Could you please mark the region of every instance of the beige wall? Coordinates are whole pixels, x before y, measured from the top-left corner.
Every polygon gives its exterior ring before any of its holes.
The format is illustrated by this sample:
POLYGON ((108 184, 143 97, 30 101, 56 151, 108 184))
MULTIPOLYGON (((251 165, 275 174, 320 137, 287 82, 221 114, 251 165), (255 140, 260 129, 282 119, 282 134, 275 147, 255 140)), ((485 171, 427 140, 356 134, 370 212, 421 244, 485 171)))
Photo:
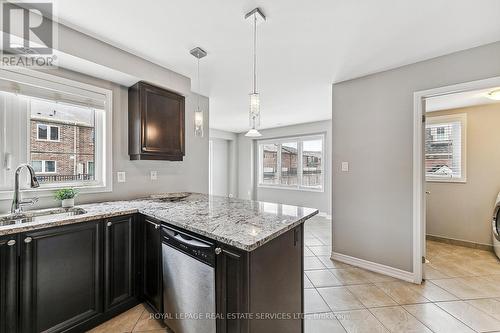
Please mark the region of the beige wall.
POLYGON ((433 112, 428 113, 428 117, 432 117, 462 113, 467 114, 466 153, 467 183, 449 183, 427 182, 426 189, 431 192, 427 197, 427 225, 427 234, 448 238, 484 244, 492 244, 491 237, 491 221, 493 206, 500 189, 500 104, 493 104, 433 112))

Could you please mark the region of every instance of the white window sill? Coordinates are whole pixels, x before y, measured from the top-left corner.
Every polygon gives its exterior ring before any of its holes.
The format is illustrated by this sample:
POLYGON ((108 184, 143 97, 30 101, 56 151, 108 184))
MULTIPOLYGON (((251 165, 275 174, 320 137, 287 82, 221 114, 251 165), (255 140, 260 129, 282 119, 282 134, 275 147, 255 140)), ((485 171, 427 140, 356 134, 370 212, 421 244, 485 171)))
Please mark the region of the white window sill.
MULTIPOLYGON (((112 192, 112 186, 100 185, 78 186, 73 186, 68 184, 68 185, 59 186, 55 187, 47 187, 31 189, 31 188, 19 190, 24 198, 32 198, 36 197, 40 198, 45 197, 54 197, 56 191, 62 188, 73 188, 77 190, 79 194, 85 195, 86 194, 101 193, 112 192)), ((3 191, 0 191, 0 200, 12 200, 14 194, 14 190, 7 190, 3 191)))
POLYGON ((321 188, 322 189, 317 188, 299 187, 292 186, 274 185, 260 184, 256 187, 259 188, 269 189, 284 190, 298 191, 309 192, 314 192, 323 193, 325 189, 321 188))
POLYGON ((426 180, 426 182, 435 183, 463 183, 461 184, 467 183, 467 180, 464 178, 431 178, 427 177, 426 180))

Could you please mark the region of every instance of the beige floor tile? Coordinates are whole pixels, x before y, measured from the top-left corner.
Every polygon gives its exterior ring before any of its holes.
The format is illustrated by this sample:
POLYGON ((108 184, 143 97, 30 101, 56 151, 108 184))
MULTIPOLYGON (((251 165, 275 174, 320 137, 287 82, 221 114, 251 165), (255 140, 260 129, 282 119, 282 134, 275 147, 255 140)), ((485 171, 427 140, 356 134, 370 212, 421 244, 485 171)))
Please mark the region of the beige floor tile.
POLYGON ((305 273, 304 274, 304 289, 313 288, 314 288, 314 286, 305 273))
POLYGON ((354 285, 346 286, 349 290, 364 306, 369 307, 375 307, 396 305, 396 302, 390 297, 386 293, 376 286, 372 284, 364 284, 362 285, 354 285))
POLYGON ((88 332, 95 333, 120 333, 131 332, 135 326, 142 314, 146 311, 144 305, 140 304, 108 321, 93 329, 88 332))
POLYGON ((314 314, 306 315, 304 319, 304 323, 305 333, 344 333, 346 332, 342 326, 333 313, 325 313, 321 314, 314 314))
POLYGON ((329 246, 312 246, 308 248, 317 256, 330 256, 331 254, 331 247, 329 246))
POLYGON ((318 258, 314 257, 304 257, 304 270, 311 270, 324 269, 326 268, 323 264, 318 258))
POLYGON ((474 279, 468 278, 452 278, 448 279, 441 279, 433 280, 432 282, 443 289, 460 298, 463 299, 488 298, 493 296, 489 291, 478 285, 479 282, 474 279))
POLYGON ((363 284, 368 283, 370 282, 363 273, 362 269, 356 268, 348 268, 344 269, 331 269, 331 271, 342 283, 346 285, 353 284, 363 284))
POLYGON ((426 280, 439 279, 448 278, 449 276, 440 271, 428 264, 424 264, 424 276, 423 276, 426 280))
POLYGON ((151 331, 154 330, 164 330, 164 325, 163 325, 157 320, 151 317, 150 312, 146 311, 145 310, 137 322, 133 330, 133 332, 151 331))
POLYGON ((377 273, 362 269, 360 269, 361 271, 360 273, 362 277, 363 277, 370 282, 375 283, 380 282, 399 281, 398 279, 385 275, 377 273))
POLYGON ((425 304, 406 305, 403 307, 421 322, 433 331, 437 333, 470 333, 475 332, 457 319, 436 305, 431 303, 425 304))
POLYGON ((478 332, 489 332, 493 331, 500 330, 500 321, 492 317, 486 313, 478 309, 472 305, 463 301, 453 301, 451 302, 440 302, 435 304, 437 305, 473 329, 478 332))
POLYGON ((381 289, 400 305, 407 304, 425 303, 431 301, 426 298, 419 292, 414 289, 414 285, 410 283, 404 282, 383 282, 374 284, 381 289))
POLYGON ((304 257, 313 257, 315 256, 313 252, 306 246, 304 248, 304 257))
POLYGON ((470 304, 486 313, 487 313, 492 316, 498 320, 500 320, 500 300, 494 299, 478 299, 474 300, 470 300, 466 301, 469 305, 470 304))
POLYGON ((348 268, 354 268, 354 267, 348 264, 343 263, 332 259, 331 258, 330 256, 317 256, 317 258, 326 266, 324 267, 331 268, 343 269, 348 268))
POLYGON ((402 307, 400 306, 396 306, 392 307, 371 308, 370 312, 388 329, 392 332, 430 333, 432 332, 424 325, 402 307))
POLYGON ((329 270, 325 269, 326 270, 315 270, 307 271, 306 274, 309 279, 316 288, 323 287, 339 286, 343 284, 338 280, 329 270))
POLYGON ((304 311, 306 314, 311 313, 330 312, 330 309, 316 289, 304 289, 304 311))
POLYGON ((360 310, 354 310, 350 311, 334 312, 337 318, 347 332, 352 333, 369 333, 388 332, 388 330, 374 317, 372 313, 365 309, 360 310))
POLYGON ((340 311, 344 310, 361 309, 365 307, 362 304, 347 288, 343 287, 329 287, 327 288, 319 288, 317 289, 320 294, 326 302, 332 311, 340 311))
POLYGON ((433 302, 444 301, 448 301, 459 300, 456 296, 441 288, 436 285, 430 281, 426 281, 421 284, 422 285, 410 284, 409 287, 418 292, 426 298, 433 302))
POLYGON ((304 242, 308 247, 315 246, 319 246, 326 245, 317 238, 313 236, 311 237, 305 237, 304 242))

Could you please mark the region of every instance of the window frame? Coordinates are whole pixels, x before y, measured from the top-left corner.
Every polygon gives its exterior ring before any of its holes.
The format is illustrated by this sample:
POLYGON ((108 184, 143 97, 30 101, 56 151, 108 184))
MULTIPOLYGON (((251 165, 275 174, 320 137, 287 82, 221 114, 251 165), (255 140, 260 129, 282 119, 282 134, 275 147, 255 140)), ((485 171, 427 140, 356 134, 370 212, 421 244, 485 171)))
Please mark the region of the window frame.
MULTIPOLYGON (((68 95, 73 95, 101 101, 104 103, 103 111, 96 109, 99 113, 99 117, 96 116, 94 131, 96 145, 95 146, 94 175, 95 181, 86 183, 78 182, 57 183, 51 184, 44 184, 38 188, 26 188, 21 190, 26 198, 35 197, 52 197, 58 189, 69 187, 77 188, 81 194, 92 193, 112 192, 113 185, 112 168, 112 134, 113 98, 113 92, 112 90, 46 73, 23 68, 17 68, 13 69, 0 69, 0 79, 6 80, 41 88, 48 90, 59 91, 68 95)), ((19 147, 20 151, 14 152, 29 162, 29 126, 30 120, 28 115, 26 120, 27 124, 26 130, 27 144, 25 148, 19 147)), ((12 199, 13 189, 0 189, 0 200, 12 199)), ((61 137, 60 127, 59 129, 59 141, 61 137)), ((4 91, 8 93, 15 93, 17 92, 4 91)), ((50 138, 50 133, 48 130, 48 138, 50 138)), ((38 137, 38 125, 37 127, 37 139, 38 137)), ((39 97, 30 97, 40 99, 39 97)))
POLYGON ((272 139, 267 139, 257 140, 257 169, 258 173, 257 178, 257 187, 260 188, 279 189, 312 192, 325 192, 326 163, 325 158, 325 133, 318 134, 314 134, 288 137, 283 137, 272 139), (317 187, 306 186, 302 185, 303 175, 303 141, 321 140, 322 146, 321 156, 322 166, 322 174, 321 185, 317 187), (297 185, 289 185, 281 184, 281 171, 282 173, 281 162, 282 144, 293 142, 297 142, 297 185), (274 144, 278 145, 277 156, 277 174, 278 184, 268 184, 262 183, 263 177, 263 144, 274 144))
POLYGON ((37 135, 36 139, 37 141, 52 142, 61 142, 60 138, 61 130, 60 126, 56 125, 49 124, 41 122, 37 122, 36 125, 37 129, 36 134, 37 135), (47 139, 41 139, 39 135, 39 126, 46 126, 47 128, 47 139), (58 139, 56 140, 52 140, 51 137, 52 132, 52 128, 57 128, 58 134, 58 139))
MULTIPOLYGON (((426 160, 425 143, 424 146, 424 160, 424 176, 426 182, 439 183, 467 183, 467 114, 463 113, 459 114, 453 114, 438 116, 433 116, 427 115, 425 124, 424 131, 426 131, 428 125, 436 125, 453 123, 458 122, 461 124, 461 159, 460 163, 461 167, 461 173, 460 177, 448 176, 428 175, 426 171, 425 164, 426 160)), ((425 139, 425 133, 424 136, 425 139)))
POLYGON ((31 160, 30 163, 35 162, 42 162, 42 171, 41 171, 37 173, 43 175, 47 174, 51 175, 52 174, 56 174, 57 172, 57 161, 55 160, 31 160), (54 162, 54 171, 46 171, 46 162, 54 162))

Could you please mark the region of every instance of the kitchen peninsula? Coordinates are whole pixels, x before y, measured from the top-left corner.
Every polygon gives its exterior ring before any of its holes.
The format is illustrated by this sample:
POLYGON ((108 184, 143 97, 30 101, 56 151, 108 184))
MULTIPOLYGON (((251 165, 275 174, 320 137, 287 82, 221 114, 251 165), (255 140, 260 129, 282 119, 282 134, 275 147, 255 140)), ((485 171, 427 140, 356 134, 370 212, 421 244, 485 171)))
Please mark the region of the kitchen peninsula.
POLYGON ((303 322, 300 315, 303 311, 303 223, 318 212, 314 209, 278 204, 196 194, 191 194, 188 198, 175 202, 146 199, 98 203, 78 206, 79 213, 72 216, 62 209, 51 210, 43 219, 9 225, 6 216, 0 216, 0 272, 5 303, 1 308, 0 320, 6 332, 81 331, 95 326, 143 301, 169 325, 181 329, 202 324, 207 332, 303 332, 303 322), (216 314, 200 320, 175 320, 177 314, 193 311, 216 314), (193 306, 203 303, 202 307, 191 309, 187 306, 194 296, 193 306))

